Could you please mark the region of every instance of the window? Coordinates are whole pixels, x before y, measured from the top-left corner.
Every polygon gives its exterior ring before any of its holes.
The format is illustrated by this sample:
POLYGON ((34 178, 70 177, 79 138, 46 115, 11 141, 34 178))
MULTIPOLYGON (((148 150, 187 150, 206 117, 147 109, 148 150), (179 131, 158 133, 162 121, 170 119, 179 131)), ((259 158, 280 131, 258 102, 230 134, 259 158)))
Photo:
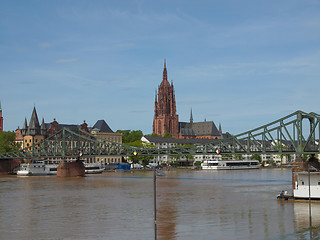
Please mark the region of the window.
POLYGON ((302 185, 304 185, 304 182, 302 180, 302 185))

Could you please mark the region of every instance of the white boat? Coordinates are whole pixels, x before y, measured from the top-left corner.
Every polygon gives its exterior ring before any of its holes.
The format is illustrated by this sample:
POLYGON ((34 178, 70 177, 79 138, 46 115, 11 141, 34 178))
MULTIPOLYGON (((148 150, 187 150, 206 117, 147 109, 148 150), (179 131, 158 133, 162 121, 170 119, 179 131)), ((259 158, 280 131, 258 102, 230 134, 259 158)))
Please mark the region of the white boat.
POLYGON ((297 200, 308 200, 309 198, 309 176, 310 178, 310 200, 320 201, 320 172, 318 171, 310 171, 310 177, 308 172, 306 171, 302 171, 300 172, 294 172, 292 173, 293 189, 292 194, 288 194, 288 192, 286 191, 282 191, 279 195, 278 193, 277 199, 290 200, 288 199, 297 200))
MULTIPOLYGON (((309 176, 307 171, 304 171, 300 172, 294 172, 293 175, 294 184, 293 195, 294 199, 308 199, 309 197, 309 176)), ((311 171, 310 174, 310 198, 314 200, 320 200, 320 172, 318 171, 311 171)))
POLYGON ((55 175, 57 174, 57 170, 58 164, 55 164, 47 163, 44 161, 34 161, 30 163, 25 163, 21 164, 19 170, 17 171, 17 175, 22 176, 41 175, 55 175))
POLYGON ((88 174, 95 174, 102 173, 104 170, 103 165, 102 167, 101 163, 84 163, 85 169, 85 173, 88 174))
POLYGON ((205 160, 201 165, 203 170, 230 170, 249 169, 256 169, 260 168, 260 164, 259 161, 255 160, 205 160))

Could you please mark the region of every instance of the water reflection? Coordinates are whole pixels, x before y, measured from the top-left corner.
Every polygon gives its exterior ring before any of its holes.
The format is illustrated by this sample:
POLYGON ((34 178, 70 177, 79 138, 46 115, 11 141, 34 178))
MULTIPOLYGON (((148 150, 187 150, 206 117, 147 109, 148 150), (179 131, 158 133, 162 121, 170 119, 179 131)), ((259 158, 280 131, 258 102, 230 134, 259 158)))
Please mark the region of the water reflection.
MULTIPOLYGON (((129 172, 127 173, 107 173, 81 178, 31 177, 22 178, 13 176, 0 176, 0 239, 7 239, 153 239, 153 187, 152 172, 129 172)), ((280 191, 290 189, 291 170, 267 169, 269 170, 237 171, 173 171, 167 172, 167 176, 157 178, 157 199, 158 239, 266 239, 310 239, 309 232, 302 231, 309 226, 308 203, 278 201, 274 198, 280 191)), ((313 226, 320 225, 320 204, 312 204, 313 226)), ((313 232, 314 239, 319 238, 318 233, 313 232)))

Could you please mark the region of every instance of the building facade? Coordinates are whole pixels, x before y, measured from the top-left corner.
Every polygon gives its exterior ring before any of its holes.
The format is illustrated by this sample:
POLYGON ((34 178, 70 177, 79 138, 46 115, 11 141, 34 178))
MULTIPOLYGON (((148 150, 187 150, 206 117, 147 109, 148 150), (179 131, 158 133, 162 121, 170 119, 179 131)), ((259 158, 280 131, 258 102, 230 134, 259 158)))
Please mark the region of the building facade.
MULTIPOLYGON (((20 131, 19 127, 16 131, 16 141, 21 141, 22 137, 23 148, 29 147, 55 134, 61 130, 61 129, 66 128, 74 132, 81 134, 85 134, 84 132, 90 133, 99 139, 103 139, 111 142, 118 143, 122 143, 122 133, 114 133, 108 125, 104 120, 98 120, 92 128, 88 127, 88 124, 84 121, 81 125, 73 124, 60 124, 54 118, 54 121, 50 123, 45 123, 43 118, 40 126, 35 106, 28 126, 27 119, 25 119, 23 127, 20 131)), ((98 162, 103 163, 122 163, 122 157, 118 156, 98 156, 84 159, 83 160, 90 163, 94 163, 98 162)))
MULTIPOLYGON (((122 134, 113 132, 112 130, 104 120, 98 120, 91 130, 91 134, 97 137, 97 139, 103 139, 111 142, 116 143, 122 144, 122 134)), ((122 161, 122 157, 120 156, 109 156, 105 155, 107 156, 98 156, 93 159, 89 160, 92 162, 98 162, 104 164, 110 164, 115 163, 113 164, 121 163, 122 161)))

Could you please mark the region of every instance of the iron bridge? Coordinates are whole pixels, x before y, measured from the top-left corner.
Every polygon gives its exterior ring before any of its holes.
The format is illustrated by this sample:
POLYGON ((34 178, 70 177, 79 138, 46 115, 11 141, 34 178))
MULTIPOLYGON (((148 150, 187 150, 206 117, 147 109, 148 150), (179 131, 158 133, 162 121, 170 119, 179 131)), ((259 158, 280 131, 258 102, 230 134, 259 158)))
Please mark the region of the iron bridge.
POLYGON ((100 156, 109 156, 113 155, 118 156, 147 155, 200 155, 229 154, 309 154, 320 154, 320 149, 319 140, 320 130, 319 123, 320 119, 320 115, 312 112, 308 113, 297 111, 289 115, 260 127, 235 135, 230 134, 231 138, 214 140, 205 144, 184 145, 182 146, 176 145, 170 148, 161 148, 151 147, 139 148, 113 142, 95 136, 89 133, 80 130, 80 133, 73 132, 65 128, 38 143, 15 152, 4 153, 0 154, 0 159, 23 159, 52 158, 69 159, 76 158, 82 155, 82 158, 100 156))

